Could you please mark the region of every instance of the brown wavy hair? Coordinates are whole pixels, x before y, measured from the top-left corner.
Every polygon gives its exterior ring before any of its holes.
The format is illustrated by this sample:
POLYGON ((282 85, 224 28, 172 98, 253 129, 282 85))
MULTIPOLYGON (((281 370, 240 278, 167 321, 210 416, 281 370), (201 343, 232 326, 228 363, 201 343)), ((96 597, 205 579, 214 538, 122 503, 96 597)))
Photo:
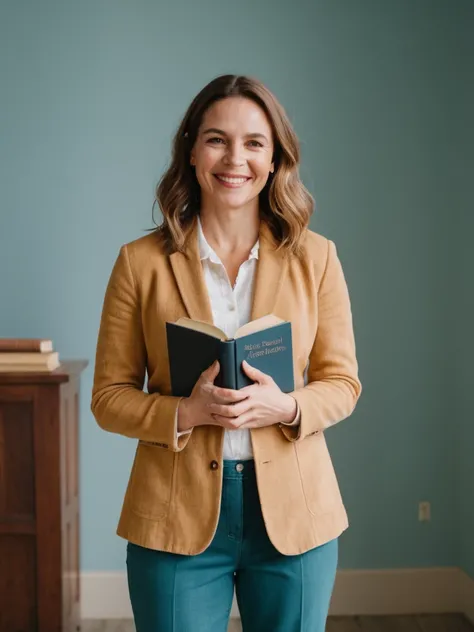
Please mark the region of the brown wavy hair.
POLYGON ((300 254, 303 236, 314 208, 314 200, 301 181, 299 175, 300 150, 298 139, 282 106, 271 92, 258 80, 246 76, 224 75, 216 78, 203 88, 191 103, 175 135, 173 142, 171 164, 158 183, 152 213, 158 203, 164 219, 156 229, 163 242, 166 252, 185 251, 186 244, 195 216, 199 213, 201 197, 200 187, 190 161, 190 154, 196 140, 203 117, 208 108, 216 102, 229 97, 242 97, 252 100, 263 109, 269 120, 273 132, 275 172, 269 176, 268 182, 260 194, 260 218, 268 224, 279 247, 295 254, 300 254))

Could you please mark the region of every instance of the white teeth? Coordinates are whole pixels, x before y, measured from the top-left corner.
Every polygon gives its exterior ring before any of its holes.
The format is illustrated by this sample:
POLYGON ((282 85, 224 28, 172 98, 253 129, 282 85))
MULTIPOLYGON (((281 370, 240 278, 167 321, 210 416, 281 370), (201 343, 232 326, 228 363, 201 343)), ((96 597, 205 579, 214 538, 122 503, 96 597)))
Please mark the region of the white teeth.
POLYGON ((221 180, 228 183, 235 184, 242 184, 246 182, 248 178, 234 178, 217 175, 216 177, 220 180, 221 180))

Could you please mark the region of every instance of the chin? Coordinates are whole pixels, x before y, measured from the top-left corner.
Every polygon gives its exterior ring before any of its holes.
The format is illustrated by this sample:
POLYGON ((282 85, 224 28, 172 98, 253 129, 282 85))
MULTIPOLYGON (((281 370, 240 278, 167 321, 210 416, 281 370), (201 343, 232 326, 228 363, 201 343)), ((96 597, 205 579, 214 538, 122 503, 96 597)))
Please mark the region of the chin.
POLYGON ((252 197, 233 198, 230 196, 219 196, 220 201, 224 202, 227 207, 237 209, 248 206, 254 198, 252 197))

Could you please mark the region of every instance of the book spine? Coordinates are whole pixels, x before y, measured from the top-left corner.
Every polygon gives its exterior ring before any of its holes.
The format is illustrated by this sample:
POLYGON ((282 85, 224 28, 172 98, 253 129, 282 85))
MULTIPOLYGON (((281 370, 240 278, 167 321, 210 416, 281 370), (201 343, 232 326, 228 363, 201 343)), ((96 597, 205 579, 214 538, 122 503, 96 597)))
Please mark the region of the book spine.
POLYGON ((40 339, 13 339, 15 338, 8 339, 0 338, 0 352, 28 352, 39 353, 52 350, 52 341, 40 339))
POLYGON ((216 383, 223 388, 236 389, 237 387, 236 362, 235 340, 231 340, 229 341, 221 341, 220 346, 219 360, 220 366, 220 372, 216 383))
POLYGON ((29 363, 41 365, 57 361, 59 356, 58 352, 39 353, 31 352, 4 352, 0 351, 0 363, 22 364, 29 363))

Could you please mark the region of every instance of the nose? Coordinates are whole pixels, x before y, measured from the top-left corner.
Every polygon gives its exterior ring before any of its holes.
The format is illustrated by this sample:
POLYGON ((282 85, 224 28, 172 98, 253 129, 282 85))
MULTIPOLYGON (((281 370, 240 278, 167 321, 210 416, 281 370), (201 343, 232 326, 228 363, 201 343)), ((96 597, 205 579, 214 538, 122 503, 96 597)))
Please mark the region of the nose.
POLYGON ((243 153, 243 149, 239 143, 229 143, 227 147, 228 147, 225 155, 225 161, 227 165, 234 166, 240 166, 244 164, 245 160, 243 153))

